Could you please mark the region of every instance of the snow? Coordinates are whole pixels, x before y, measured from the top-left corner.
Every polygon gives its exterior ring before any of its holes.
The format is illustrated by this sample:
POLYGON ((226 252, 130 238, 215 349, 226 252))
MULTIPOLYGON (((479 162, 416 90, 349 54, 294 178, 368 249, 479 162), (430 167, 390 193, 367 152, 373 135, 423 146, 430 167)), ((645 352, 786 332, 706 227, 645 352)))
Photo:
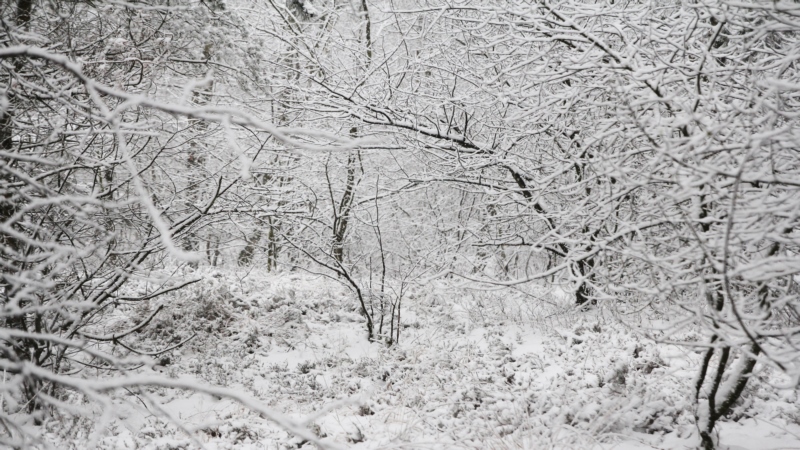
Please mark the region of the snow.
MULTIPOLYGON (((202 273, 203 281, 161 301, 170 307, 135 337, 141 347, 198 332, 197 338, 167 355, 170 362, 154 369, 176 379, 186 376, 242 393, 304 424, 325 443, 359 449, 396 448, 451 449, 518 448, 693 449, 699 441, 694 421, 692 386, 699 354, 677 346, 650 342, 594 311, 576 312, 554 298, 552 308, 528 315, 513 306, 523 304, 509 294, 468 294, 439 280, 437 285, 423 286, 407 300, 400 343, 391 347, 368 341, 354 298, 334 280, 295 273, 257 274, 241 279, 232 272, 202 273)), ((113 417, 100 433, 99 448, 179 449, 204 447, 210 449, 315 448, 232 399, 161 386, 133 392, 115 392, 113 417), (173 422, 144 404, 156 399, 173 422), (194 433, 188 437, 176 424, 194 433)), ((795 390, 778 389, 781 377, 764 370, 750 382, 744 400, 718 428, 722 449, 800 448, 800 411, 795 390)), ((46 437, 57 448, 84 448, 94 423, 88 422, 70 432, 47 432, 46 437)))

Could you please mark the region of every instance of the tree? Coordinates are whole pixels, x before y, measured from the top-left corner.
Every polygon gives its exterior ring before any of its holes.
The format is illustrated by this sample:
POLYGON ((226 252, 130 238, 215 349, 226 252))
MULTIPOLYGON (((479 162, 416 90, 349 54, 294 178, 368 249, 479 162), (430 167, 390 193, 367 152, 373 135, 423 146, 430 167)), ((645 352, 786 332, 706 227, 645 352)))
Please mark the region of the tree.
MULTIPOLYGON (((221 9, 202 5, 178 10, 157 4, 97 4, 93 2, 42 3, 23 0, 0 7, 0 83, 3 89, 0 99, 0 368, 4 373, 0 442, 4 445, 27 446, 38 439, 26 423, 39 422, 54 410, 63 411, 68 392, 77 392, 92 401, 105 402, 109 391, 129 386, 158 385, 212 392, 216 390, 189 382, 152 377, 111 379, 119 372, 146 365, 153 356, 181 344, 167 345, 161 352, 143 352, 125 344, 125 337, 145 327, 162 308, 157 309, 129 329, 108 333, 105 329, 112 312, 132 304, 142 304, 199 280, 154 278, 150 272, 166 266, 176 267, 199 260, 197 240, 206 224, 218 222, 236 202, 235 191, 269 138, 288 146, 313 147, 302 140, 316 139, 323 145, 344 141, 328 133, 283 130, 241 108, 235 109, 211 100, 213 84, 202 78, 212 55, 207 43, 201 55, 194 54, 204 32, 192 23, 218 23, 221 9), (126 288, 130 280, 148 280, 145 293, 126 288), (228 149, 208 148, 227 132, 228 149), (173 87, 187 88, 173 97, 173 87), (99 375, 92 380, 86 369, 99 375)), ((316 443, 316 436, 261 405, 233 391, 216 389, 217 393, 253 407, 300 436, 316 443)))
POLYGON ((302 91, 331 120, 340 114, 405 149, 407 189, 445 184, 476 201, 455 235, 466 231, 470 238, 452 243, 462 256, 464 242, 478 247, 473 274, 452 264, 451 271, 480 282, 518 284, 555 276, 572 284, 578 306, 600 301, 622 312, 648 307, 670 319, 667 337, 688 326, 705 331, 707 341, 693 343, 706 348, 697 386, 699 428, 704 447, 713 448, 713 425, 732 408, 759 360, 798 378, 797 242, 796 161, 796 63, 798 22, 796 9, 787 2, 764 4, 711 0, 694 3, 635 0, 623 2, 460 1, 444 3, 412 1, 392 4, 393 12, 369 14, 375 31, 370 71, 340 70, 342 61, 359 61, 344 41, 309 39, 299 53, 314 69, 296 72, 306 81, 302 91), (512 248, 519 250, 513 270, 487 271, 485 262, 512 248), (343 49, 336 59, 316 51, 311 41, 343 49), (508 278, 506 273, 525 273, 524 277, 508 278))
POLYGON ((648 307, 661 312, 674 323, 665 330, 668 336, 690 325, 706 331, 708 341, 696 343, 706 347, 697 383, 698 425, 704 448, 714 448, 713 427, 736 403, 759 360, 798 378, 796 273, 795 196, 796 160, 791 155, 797 127, 790 97, 794 91, 797 14, 782 4, 767 6, 718 1, 694 5, 641 2, 618 5, 564 2, 531 6, 511 2, 479 12, 452 7, 452 20, 486 25, 463 46, 478 53, 508 49, 502 60, 511 68, 490 65, 496 75, 497 99, 516 96, 517 116, 527 118, 538 133, 527 142, 539 144, 528 161, 516 157, 511 175, 546 228, 532 244, 556 255, 560 262, 552 270, 569 270, 578 279, 577 302, 590 291, 622 312, 648 307), (675 45, 677 35, 684 37, 680 46, 675 45))

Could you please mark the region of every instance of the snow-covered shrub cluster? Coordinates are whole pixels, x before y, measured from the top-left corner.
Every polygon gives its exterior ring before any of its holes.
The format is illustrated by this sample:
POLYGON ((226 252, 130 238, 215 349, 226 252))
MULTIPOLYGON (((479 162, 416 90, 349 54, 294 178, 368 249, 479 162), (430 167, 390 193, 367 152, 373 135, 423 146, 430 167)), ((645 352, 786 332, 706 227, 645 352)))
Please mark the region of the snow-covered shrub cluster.
MULTIPOLYGON (((302 274, 254 275, 241 279, 231 272, 210 269, 197 272, 204 280, 162 302, 168 305, 136 339, 135 344, 141 347, 197 333, 196 337, 177 349, 158 357, 152 369, 173 376, 190 375, 204 382, 237 389, 296 417, 312 417, 307 427, 325 442, 359 448, 426 445, 435 448, 587 448, 642 443, 658 446, 697 443, 692 388, 701 354, 680 346, 654 343, 597 311, 569 313, 569 325, 520 313, 509 306, 518 303, 511 293, 503 300, 509 303, 481 320, 463 320, 477 304, 501 300, 495 293, 479 293, 443 285, 409 301, 401 343, 391 347, 366 340, 354 296, 334 280, 302 274)), ((176 422, 150 415, 138 405, 135 396, 116 399, 128 416, 103 429, 103 446, 155 449, 194 448, 198 445, 180 431, 178 424, 195 431, 194 437, 208 449, 315 448, 230 401, 163 388, 153 388, 140 393, 158 398, 176 422)), ((745 394, 726 421, 768 420, 786 427, 798 427, 797 392, 774 387, 782 379, 768 367, 752 379, 745 394)), ((86 436, 75 432, 55 438, 60 445, 80 447, 86 436)), ((565 314, 558 306, 558 296, 541 294, 555 305, 537 311, 544 315, 565 314)))

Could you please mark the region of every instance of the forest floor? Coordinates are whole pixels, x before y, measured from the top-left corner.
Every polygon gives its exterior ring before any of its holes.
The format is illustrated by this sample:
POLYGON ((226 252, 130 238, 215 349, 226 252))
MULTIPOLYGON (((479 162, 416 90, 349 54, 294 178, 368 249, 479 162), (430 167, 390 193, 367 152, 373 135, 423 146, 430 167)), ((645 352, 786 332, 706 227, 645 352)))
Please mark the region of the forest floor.
MULTIPOLYGON (((403 300, 401 340, 391 347, 367 341, 364 325, 352 295, 334 280, 306 274, 250 275, 204 270, 203 281, 162 302, 167 307, 129 345, 153 349, 198 333, 189 343, 158 358, 158 364, 140 371, 155 371, 171 377, 192 377, 202 382, 243 391, 298 420, 312 416, 310 428, 325 441, 347 448, 466 449, 575 449, 694 448, 698 443, 691 386, 700 354, 692 349, 648 341, 601 309, 577 312, 563 296, 502 291, 473 292, 439 281, 408 291, 403 300)), ((94 431, 101 448, 128 449, 277 449, 316 448, 234 402, 197 393, 161 388, 149 388, 116 395, 104 426, 93 420, 77 421, 69 427, 53 422, 45 425, 43 433, 58 448, 83 449, 94 431), (158 400, 164 407, 159 414, 147 400, 158 400)), ((800 449, 800 410, 797 389, 780 389, 781 375, 762 368, 749 384, 741 402, 718 428, 721 449, 800 449)), ((120 313, 118 328, 123 330, 147 315, 156 305, 120 313)))

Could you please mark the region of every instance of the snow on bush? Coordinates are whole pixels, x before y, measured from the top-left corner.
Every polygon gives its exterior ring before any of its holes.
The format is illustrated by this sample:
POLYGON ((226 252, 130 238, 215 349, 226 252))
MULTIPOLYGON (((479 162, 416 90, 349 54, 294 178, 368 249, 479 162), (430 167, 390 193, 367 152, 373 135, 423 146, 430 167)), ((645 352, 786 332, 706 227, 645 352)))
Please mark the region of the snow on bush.
MULTIPOLYGON (((579 312, 565 308, 556 295, 537 293, 550 303, 545 306, 525 306, 530 294, 466 291, 444 284, 410 292, 399 346, 367 342, 354 297, 334 280, 295 273, 239 277, 233 272, 200 270, 202 281, 159 301, 165 307, 130 345, 153 349, 197 335, 181 347, 155 357, 153 369, 173 376, 190 375, 209 384, 235 389, 299 418, 312 416, 307 426, 321 441, 364 449, 398 445, 437 448, 591 448, 634 439, 656 445, 670 438, 692 443, 696 436, 692 390, 699 353, 687 348, 651 342, 599 312, 579 312)), ((209 449, 314 448, 233 402, 161 387, 118 400, 126 405, 126 418, 116 420, 103 430, 102 447, 161 449, 196 448, 200 443, 209 449), (162 401, 164 411, 178 419, 174 423, 137 406, 136 395, 149 395, 162 401)), ((727 420, 761 418, 791 427, 798 423, 797 392, 777 389, 778 376, 763 369, 750 383, 743 398, 727 420)), ((91 424, 84 424, 85 431, 50 435, 54 440, 78 448, 87 438, 91 424)), ((140 320, 159 305, 155 303, 138 311, 140 320)))

